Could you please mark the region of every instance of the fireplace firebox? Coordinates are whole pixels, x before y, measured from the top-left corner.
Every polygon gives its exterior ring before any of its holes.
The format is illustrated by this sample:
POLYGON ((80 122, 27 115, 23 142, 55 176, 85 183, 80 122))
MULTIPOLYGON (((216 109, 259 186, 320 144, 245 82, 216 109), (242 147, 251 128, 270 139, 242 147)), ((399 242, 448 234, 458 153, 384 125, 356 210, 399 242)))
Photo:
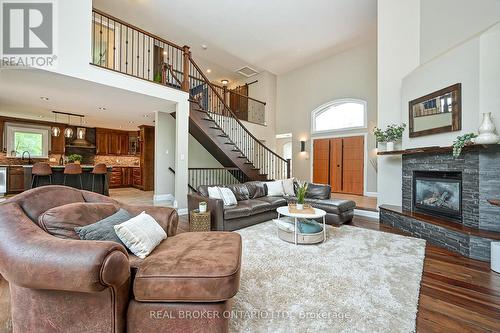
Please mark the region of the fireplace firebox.
POLYGON ((443 217, 456 222, 462 222, 462 172, 424 171, 413 171, 413 210, 435 216, 443 217))

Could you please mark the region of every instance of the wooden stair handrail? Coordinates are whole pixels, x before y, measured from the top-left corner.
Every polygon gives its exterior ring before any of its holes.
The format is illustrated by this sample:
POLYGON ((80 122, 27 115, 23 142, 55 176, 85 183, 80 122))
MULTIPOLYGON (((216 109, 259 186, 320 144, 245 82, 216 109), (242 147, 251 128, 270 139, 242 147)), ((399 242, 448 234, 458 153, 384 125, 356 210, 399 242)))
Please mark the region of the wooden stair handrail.
POLYGON ((217 91, 212 83, 208 79, 192 58, 190 57, 191 64, 194 66, 205 81, 205 82, 213 91, 219 99, 222 102, 224 106, 235 120, 243 129, 248 135, 267 151, 284 162, 289 164, 289 161, 280 156, 276 153, 271 150, 256 138, 241 122, 227 105, 224 100, 217 91))

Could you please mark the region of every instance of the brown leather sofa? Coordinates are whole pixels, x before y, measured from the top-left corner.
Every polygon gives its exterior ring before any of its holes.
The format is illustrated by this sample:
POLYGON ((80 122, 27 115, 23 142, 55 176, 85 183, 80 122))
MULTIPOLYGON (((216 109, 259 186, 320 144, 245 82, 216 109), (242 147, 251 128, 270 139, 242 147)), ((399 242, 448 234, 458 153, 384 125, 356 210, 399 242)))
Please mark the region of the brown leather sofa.
MULTIPOLYGON (((224 207, 223 200, 217 199, 209 198, 207 185, 198 186, 197 193, 188 195, 188 207, 190 211, 198 208, 200 202, 206 202, 208 206, 207 208, 211 213, 211 226, 212 230, 226 231, 232 231, 260 223, 268 221, 277 217, 276 208, 298 201, 295 196, 267 196, 267 188, 264 182, 257 181, 247 182, 247 183, 223 186, 230 189, 234 193, 237 200, 237 205, 224 207)), ((310 183, 308 187, 305 201, 315 207, 327 211, 326 223, 333 225, 339 225, 350 222, 354 215, 355 202, 350 200, 343 200, 331 198, 331 187, 328 185, 310 183)))
MULTIPOLYGON (((176 211, 168 208, 127 206, 102 195, 61 186, 45 186, 28 191, 14 197, 0 205, 0 273, 10 286, 13 332, 188 332, 203 331, 224 332, 228 330, 229 317, 222 312, 230 310, 231 298, 237 293, 239 286, 241 254, 241 237, 235 233, 184 233, 176 235, 178 219, 176 211), (75 209, 68 210, 68 220, 77 225, 85 225, 98 218, 102 207, 115 207, 115 211, 122 207, 132 214, 138 214, 145 211, 154 217, 169 236, 144 261, 130 254, 121 244, 104 241, 85 241, 77 239, 70 228, 55 224, 48 226, 38 221, 39 217, 54 207, 65 209, 75 203, 82 203, 91 213, 80 217, 75 209)), ((9 294, 0 290, 0 295, 4 296, 9 294)))

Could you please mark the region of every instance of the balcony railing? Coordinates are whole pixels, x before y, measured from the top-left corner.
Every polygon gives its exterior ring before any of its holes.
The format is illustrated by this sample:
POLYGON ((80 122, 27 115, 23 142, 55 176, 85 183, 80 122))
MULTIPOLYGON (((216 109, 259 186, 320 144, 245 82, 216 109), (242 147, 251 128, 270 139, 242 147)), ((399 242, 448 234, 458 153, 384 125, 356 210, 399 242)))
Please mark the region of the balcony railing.
POLYGON ((248 104, 245 110, 233 106, 235 110, 231 109, 231 102, 223 88, 211 83, 193 59, 189 47, 177 45, 100 11, 95 9, 92 14, 93 18, 92 35, 92 64, 104 68, 147 80, 152 81, 188 92, 192 100, 196 100, 228 138, 248 161, 256 171, 270 179, 282 179, 290 176, 290 161, 284 159, 268 148, 249 131, 240 120, 241 113, 248 113, 250 109, 250 102, 260 104, 251 107, 258 113, 263 113, 257 109, 264 107, 266 104, 246 96, 237 96, 247 100, 248 104))
MULTIPOLYGON (((196 192, 200 185, 227 185, 236 184, 248 181, 248 180, 243 172, 237 168, 188 168, 188 188, 190 192, 196 192)), ((169 170, 175 175, 175 170, 169 166, 169 170)))

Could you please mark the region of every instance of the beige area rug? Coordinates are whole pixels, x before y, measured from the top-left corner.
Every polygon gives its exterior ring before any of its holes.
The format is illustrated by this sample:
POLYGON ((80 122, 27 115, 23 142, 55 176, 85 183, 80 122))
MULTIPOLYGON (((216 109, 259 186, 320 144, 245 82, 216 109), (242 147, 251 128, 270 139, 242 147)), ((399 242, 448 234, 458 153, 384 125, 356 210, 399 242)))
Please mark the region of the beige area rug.
POLYGON ((243 254, 240 292, 235 296, 231 324, 231 332, 414 332, 425 249, 425 241, 423 240, 349 226, 338 228, 328 227, 328 241, 322 244, 297 246, 281 241, 277 236, 276 227, 271 221, 238 231, 243 238, 243 254))

